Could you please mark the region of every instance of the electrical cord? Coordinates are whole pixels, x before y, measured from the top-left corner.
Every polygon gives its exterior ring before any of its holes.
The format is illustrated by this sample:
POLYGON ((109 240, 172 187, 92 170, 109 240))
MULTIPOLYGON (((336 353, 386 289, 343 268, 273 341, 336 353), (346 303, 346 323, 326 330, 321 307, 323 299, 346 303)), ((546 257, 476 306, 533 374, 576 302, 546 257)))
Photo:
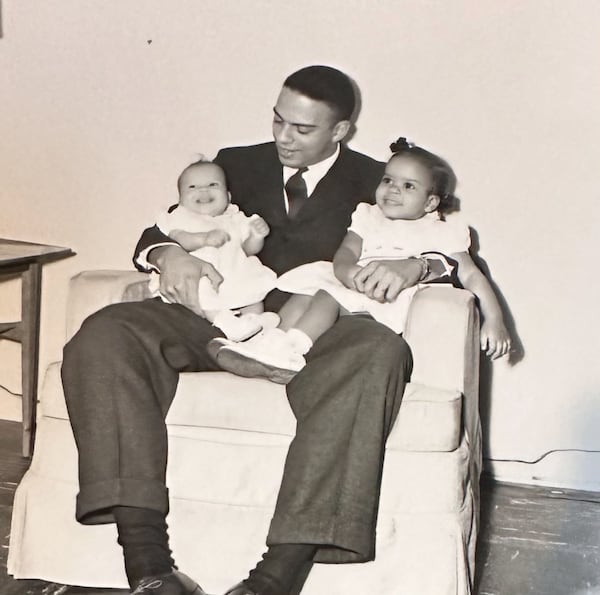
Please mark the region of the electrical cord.
POLYGON ((5 391, 11 395, 17 397, 22 397, 22 395, 21 393, 17 393, 11 390, 5 386, 1 384, 0 385, 0 389, 1 389, 5 391))
MULTIPOLYGON (((484 460, 494 462, 512 462, 531 465, 539 462, 551 454, 562 452, 600 453, 600 450, 590 449, 566 448, 568 449, 552 449, 545 452, 537 458, 533 460, 511 459, 504 459, 484 458, 484 460)), ((579 502, 595 504, 600 504, 600 494, 598 499, 577 497, 575 494, 564 495, 560 495, 556 493, 551 493, 548 497, 559 500, 575 501, 579 502)))
POLYGON ((594 453, 600 453, 600 450, 588 449, 569 448, 565 449, 552 449, 547 451, 537 458, 533 460, 513 459, 488 458, 484 458, 484 460, 494 462, 512 462, 524 464, 535 464, 541 461, 548 456, 555 453, 562 452, 571 452, 594 453))

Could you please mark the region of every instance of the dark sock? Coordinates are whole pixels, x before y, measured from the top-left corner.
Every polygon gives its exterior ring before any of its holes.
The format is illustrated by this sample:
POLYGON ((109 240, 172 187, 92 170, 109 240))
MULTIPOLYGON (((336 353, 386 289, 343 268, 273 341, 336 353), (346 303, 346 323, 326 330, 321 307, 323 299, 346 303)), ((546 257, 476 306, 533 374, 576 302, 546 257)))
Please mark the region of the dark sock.
POLYGON ((261 595, 288 595, 304 569, 306 564, 312 560, 316 551, 317 547, 311 544, 279 544, 271 546, 263 555, 262 559, 250 573, 248 578, 244 581, 250 588, 261 595))
POLYGON ((130 587, 144 577, 169 573, 175 567, 170 548, 166 522, 163 514, 155 510, 132 507, 119 506, 114 509, 118 532, 118 543, 122 546, 126 573, 130 587))

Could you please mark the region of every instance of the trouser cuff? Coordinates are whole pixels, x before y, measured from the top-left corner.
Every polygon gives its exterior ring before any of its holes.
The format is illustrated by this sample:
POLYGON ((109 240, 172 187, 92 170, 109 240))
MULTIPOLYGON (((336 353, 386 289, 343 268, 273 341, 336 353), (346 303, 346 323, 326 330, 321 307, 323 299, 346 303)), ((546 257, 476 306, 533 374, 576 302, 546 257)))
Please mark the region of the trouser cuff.
POLYGON ((313 544, 319 547, 314 558, 314 562, 331 563, 354 563, 374 560, 375 554, 374 533, 372 525, 358 520, 351 521, 345 520, 340 517, 326 523, 315 522, 314 518, 308 518, 301 515, 294 515, 287 519, 280 514, 278 519, 272 521, 267 541, 268 546, 285 543, 298 543, 313 544))
POLYGON ((115 519, 112 510, 114 506, 126 506, 150 509, 158 511, 166 516, 169 509, 168 489, 162 482, 143 479, 114 479, 81 486, 76 505, 76 518, 80 523, 88 525, 114 523, 115 519))

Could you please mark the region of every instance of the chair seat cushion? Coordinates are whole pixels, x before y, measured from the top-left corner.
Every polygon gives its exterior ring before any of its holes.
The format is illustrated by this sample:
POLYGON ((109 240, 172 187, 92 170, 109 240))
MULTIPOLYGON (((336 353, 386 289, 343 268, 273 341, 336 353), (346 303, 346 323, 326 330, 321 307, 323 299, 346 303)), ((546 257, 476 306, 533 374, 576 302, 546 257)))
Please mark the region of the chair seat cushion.
MULTIPOLYGON (((259 434, 243 438, 253 441, 276 440, 278 436, 286 443, 295 433, 296 422, 288 403, 284 386, 261 379, 241 378, 226 372, 181 373, 176 396, 167 416, 167 423, 170 434, 193 437, 200 429, 226 429, 259 434)), ((387 444, 388 450, 447 452, 455 450, 460 443, 462 395, 458 392, 409 383, 406 388, 399 414, 387 444)), ((41 403, 43 415, 60 419, 68 419, 60 378, 60 363, 50 364, 45 378, 41 403)))

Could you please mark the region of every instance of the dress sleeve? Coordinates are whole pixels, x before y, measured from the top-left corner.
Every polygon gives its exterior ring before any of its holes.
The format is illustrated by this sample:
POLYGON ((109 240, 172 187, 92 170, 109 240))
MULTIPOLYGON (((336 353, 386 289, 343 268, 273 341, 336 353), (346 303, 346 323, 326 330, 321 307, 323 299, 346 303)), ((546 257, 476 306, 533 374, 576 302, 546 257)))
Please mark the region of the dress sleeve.
MULTIPOLYGON (((134 250, 133 258, 133 262, 136 268, 143 272, 154 271, 158 269, 148 261, 148 255, 153 249, 163 246, 171 245, 180 246, 177 242, 168 237, 167 232, 162 229, 155 223, 153 226, 145 229, 139 239, 134 250)), ((173 205, 164 213, 169 213, 177 209, 177 205, 173 205)))
POLYGON ((156 221, 156 225, 163 234, 168 235, 173 228, 173 213, 169 213, 168 211, 161 211, 157 216, 156 221))
POLYGON ((250 217, 246 216, 243 212, 239 212, 235 217, 235 222, 239 229, 242 242, 244 242, 250 235, 250 217))
POLYGON ((370 222, 372 218, 372 208, 379 208, 374 205, 371 205, 367 203, 359 203, 352 215, 352 220, 348 231, 352 231, 362 238, 368 237, 369 234, 370 222))
POLYGON ((467 252, 469 249, 471 244, 470 229, 464 222, 452 222, 445 222, 448 231, 446 239, 447 244, 441 252, 448 255, 461 252, 467 252))

